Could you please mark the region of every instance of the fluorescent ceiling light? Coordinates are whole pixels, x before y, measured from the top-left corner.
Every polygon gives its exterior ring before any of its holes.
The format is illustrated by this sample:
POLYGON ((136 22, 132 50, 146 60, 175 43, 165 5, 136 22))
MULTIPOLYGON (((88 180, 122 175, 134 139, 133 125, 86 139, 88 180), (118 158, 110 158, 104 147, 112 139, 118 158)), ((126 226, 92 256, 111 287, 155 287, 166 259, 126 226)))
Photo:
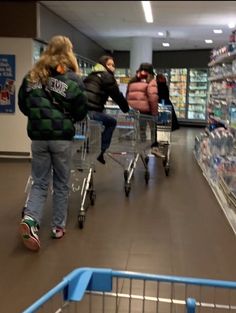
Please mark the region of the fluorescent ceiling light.
POLYGON ((215 34, 219 34, 223 33, 222 29, 214 29, 213 31, 215 34))
POLYGON ((209 39, 205 39, 205 43, 209 44, 213 43, 213 40, 209 39))
POLYGON ((235 23, 232 22, 228 24, 229 29, 230 28, 234 28, 235 27, 235 23))
POLYGON ((146 22, 149 23, 153 23, 153 18, 151 6, 150 1, 141 1, 142 3, 143 8, 145 16, 146 22))
POLYGON ((171 45, 169 43, 165 42, 164 42, 161 44, 165 47, 169 47, 171 45))
POLYGON ((158 32, 159 37, 160 36, 164 36, 164 33, 162 32, 158 32))

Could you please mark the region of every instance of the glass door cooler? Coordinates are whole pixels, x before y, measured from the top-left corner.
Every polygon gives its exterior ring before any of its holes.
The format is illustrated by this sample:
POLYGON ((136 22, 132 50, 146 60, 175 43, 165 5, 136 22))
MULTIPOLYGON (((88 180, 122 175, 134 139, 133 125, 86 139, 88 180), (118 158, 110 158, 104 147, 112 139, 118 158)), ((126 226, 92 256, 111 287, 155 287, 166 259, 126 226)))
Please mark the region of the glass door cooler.
POLYGON ((187 119, 190 120, 201 120, 205 121, 206 119, 206 109, 208 93, 208 70, 206 69, 190 69, 189 72, 188 95, 187 93, 188 97, 187 119))
POLYGON ((176 114, 179 119, 186 119, 186 101, 187 81, 187 69, 185 68, 175 68, 171 69, 170 70, 169 91, 170 95, 170 99, 173 104, 174 105, 176 114))

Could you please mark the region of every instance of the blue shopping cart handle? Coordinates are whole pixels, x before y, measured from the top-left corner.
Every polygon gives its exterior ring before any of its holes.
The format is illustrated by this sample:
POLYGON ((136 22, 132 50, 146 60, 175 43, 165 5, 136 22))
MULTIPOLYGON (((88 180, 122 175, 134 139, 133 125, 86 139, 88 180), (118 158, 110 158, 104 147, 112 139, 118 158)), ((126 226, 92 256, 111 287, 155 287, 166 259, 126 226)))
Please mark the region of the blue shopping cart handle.
MULTIPOLYGON (((224 288, 236 290, 236 282, 232 281, 225 281, 206 279, 186 277, 176 276, 160 275, 148 274, 124 271, 116 271, 104 268, 78 268, 70 273, 57 285, 38 300, 21 313, 33 313, 59 292, 64 291, 64 300, 71 301, 80 301, 87 290, 90 291, 99 291, 108 292, 112 290, 112 278, 123 278, 136 279, 146 281, 166 282, 173 283, 192 285, 224 288)), ((196 300, 192 298, 186 299, 187 313, 195 313, 196 300)))

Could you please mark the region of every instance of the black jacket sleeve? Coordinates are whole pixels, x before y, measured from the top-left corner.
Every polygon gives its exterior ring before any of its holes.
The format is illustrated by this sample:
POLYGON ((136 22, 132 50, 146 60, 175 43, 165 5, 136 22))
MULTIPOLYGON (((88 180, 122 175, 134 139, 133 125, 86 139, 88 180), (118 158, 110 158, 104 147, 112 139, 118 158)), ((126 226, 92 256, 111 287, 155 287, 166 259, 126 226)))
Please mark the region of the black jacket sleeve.
POLYGON ((127 113, 129 110, 128 102, 120 91, 117 83, 114 76, 108 72, 105 72, 104 71, 102 79, 103 77, 104 88, 106 92, 112 99, 120 108, 123 111, 121 112, 127 113))
POLYGON ((20 110, 24 115, 28 116, 28 109, 29 109, 27 105, 27 85, 26 76, 23 80, 18 93, 18 105, 20 110))

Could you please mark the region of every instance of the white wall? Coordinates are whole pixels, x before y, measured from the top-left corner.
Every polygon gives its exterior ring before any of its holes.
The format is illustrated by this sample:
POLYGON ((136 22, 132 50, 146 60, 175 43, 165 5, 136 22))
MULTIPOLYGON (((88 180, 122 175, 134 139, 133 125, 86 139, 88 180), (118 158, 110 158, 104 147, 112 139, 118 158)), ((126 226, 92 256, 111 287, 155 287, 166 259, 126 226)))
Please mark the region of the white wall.
POLYGON ((48 42, 52 36, 57 35, 63 35, 69 37, 72 42, 74 50, 79 56, 87 58, 89 60, 95 61, 103 55, 105 54, 105 50, 95 42, 83 34, 63 19, 56 15, 43 5, 38 3, 38 39, 43 41, 48 42))
POLYGON ((18 107, 17 97, 19 88, 21 84, 22 80, 24 76, 33 65, 33 39, 17 38, 8 38, 0 37, 0 54, 11 54, 15 55, 16 65, 16 72, 15 113, 0 113, 0 156, 2 152, 25 152, 30 153, 30 146, 31 142, 27 135, 26 128, 27 123, 27 119, 20 111, 18 107))

